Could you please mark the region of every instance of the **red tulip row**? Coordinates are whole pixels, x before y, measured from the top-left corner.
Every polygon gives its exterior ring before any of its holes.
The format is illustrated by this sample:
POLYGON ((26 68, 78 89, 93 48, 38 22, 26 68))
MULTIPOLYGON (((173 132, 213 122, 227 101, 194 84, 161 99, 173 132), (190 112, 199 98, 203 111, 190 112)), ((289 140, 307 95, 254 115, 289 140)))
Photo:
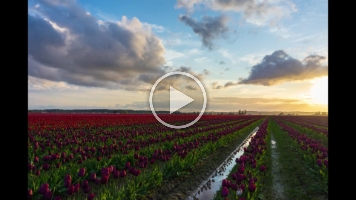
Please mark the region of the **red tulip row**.
MULTIPOLYGON (((54 114, 50 113, 46 114, 30 113, 28 115, 28 129, 37 131, 52 130, 63 130, 79 128, 92 127, 98 127, 119 126, 141 124, 156 124, 157 121, 153 115, 149 114, 54 114)), ((192 121, 199 115, 195 114, 173 115, 163 114, 158 116, 163 120, 167 122, 184 121, 192 121)), ((203 115, 200 120, 206 120, 222 118, 227 118, 223 115, 203 115)))

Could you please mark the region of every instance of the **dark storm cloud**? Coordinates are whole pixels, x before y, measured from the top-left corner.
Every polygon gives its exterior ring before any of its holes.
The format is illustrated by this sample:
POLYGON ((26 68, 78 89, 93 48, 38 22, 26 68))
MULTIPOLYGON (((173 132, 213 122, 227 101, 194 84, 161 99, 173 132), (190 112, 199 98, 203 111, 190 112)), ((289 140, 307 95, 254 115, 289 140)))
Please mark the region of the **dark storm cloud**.
POLYGON ((142 23, 136 18, 128 19, 124 16, 120 22, 104 22, 100 21, 87 12, 73 1, 51 1, 39 0, 37 5, 28 16, 28 75, 54 81, 63 81, 71 84, 96 87, 133 89, 141 84, 140 80, 144 81, 147 76, 161 75, 165 73, 165 69, 160 67, 165 64, 164 54, 165 50, 160 40, 151 31, 149 25, 142 23))
POLYGON ((213 40, 219 37, 224 36, 224 34, 228 32, 227 21, 228 21, 227 17, 222 15, 220 16, 215 17, 205 16, 203 18, 200 22, 195 19, 194 19, 187 15, 180 15, 178 19, 186 25, 192 28, 194 32, 200 36, 202 40, 203 45, 209 49, 211 50, 215 48, 214 47, 213 40))
POLYGON ((251 84, 268 86, 273 85, 279 84, 284 82, 298 80, 304 80, 311 79, 328 75, 328 66, 321 64, 325 57, 316 55, 312 55, 307 57, 302 61, 300 61, 291 57, 282 50, 278 50, 271 54, 272 55, 267 55, 263 58, 262 62, 252 67, 249 77, 240 80, 239 84, 251 84))

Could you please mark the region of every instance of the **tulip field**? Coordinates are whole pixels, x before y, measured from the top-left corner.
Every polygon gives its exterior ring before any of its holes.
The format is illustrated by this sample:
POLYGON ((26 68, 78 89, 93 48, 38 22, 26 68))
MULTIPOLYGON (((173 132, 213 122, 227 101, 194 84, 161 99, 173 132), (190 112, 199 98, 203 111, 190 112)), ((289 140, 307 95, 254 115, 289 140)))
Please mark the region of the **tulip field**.
POLYGON ((226 179, 222 180, 221 187, 219 191, 215 194, 214 199, 240 199, 238 200, 253 199, 328 199, 328 151, 327 144, 328 140, 327 127, 327 117, 303 116, 299 117, 291 116, 273 116, 264 121, 256 134, 252 139, 248 148, 244 148, 244 154, 235 160, 236 164, 226 179), (276 187, 275 180, 281 181, 284 187, 276 187), (279 164, 278 169, 281 170, 277 173, 271 168, 276 168, 275 162, 279 164), (279 147, 275 148, 276 140, 279 147), (273 151, 277 151, 278 157, 276 155, 273 151))
MULTIPOLYGON (((215 193, 215 199, 273 199, 272 176, 271 172, 272 164, 270 142, 272 134, 279 137, 298 148, 296 159, 300 159, 310 167, 308 176, 319 180, 318 185, 322 197, 327 192, 328 158, 327 141, 328 132, 327 121, 321 118, 280 116, 240 115, 205 115, 195 124, 187 128, 178 130, 166 127, 158 122, 153 115, 145 114, 66 114, 28 113, 28 199, 69 199, 184 199, 189 195, 189 191, 182 191, 174 198, 165 193, 163 189, 171 184, 190 185, 186 190, 194 190, 195 185, 192 180, 209 176, 199 171, 220 164, 213 161, 217 157, 226 157, 230 152, 226 151, 226 155, 216 155, 216 153, 238 146, 238 141, 242 141, 253 129, 259 126, 257 133, 252 138, 248 148, 244 148, 244 154, 235 161, 236 165, 226 179, 222 181, 221 189, 215 193)), ((190 114, 163 114, 159 117, 167 122, 176 125, 186 124, 195 119, 198 115, 190 114)), ((285 196, 297 194, 295 192, 290 194, 285 192, 285 196)), ((170 188, 166 193, 175 189, 170 188)), ((175 185, 176 189, 180 187, 175 185)))
MULTIPOLYGON (((28 199, 135 199, 144 198, 147 193, 161 185, 162 181, 171 179, 190 170, 199 159, 207 157, 212 151, 229 143, 229 139, 237 134, 240 130, 250 127, 255 128, 261 120, 262 116, 204 115, 199 122, 188 128, 180 130, 171 129, 159 124, 152 115, 78 114, 28 114, 28 199)), ((161 115, 162 119, 173 124, 179 125, 195 119, 197 115, 161 115)))

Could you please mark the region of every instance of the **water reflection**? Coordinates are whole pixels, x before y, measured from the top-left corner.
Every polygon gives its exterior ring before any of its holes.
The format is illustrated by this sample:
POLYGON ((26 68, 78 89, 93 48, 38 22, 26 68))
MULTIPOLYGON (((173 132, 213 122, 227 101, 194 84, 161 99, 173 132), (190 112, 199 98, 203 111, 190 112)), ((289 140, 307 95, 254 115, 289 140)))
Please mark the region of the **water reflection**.
POLYGON ((197 199, 204 200, 213 199, 215 194, 220 188, 222 184, 222 180, 226 179, 231 170, 235 165, 236 164, 235 160, 241 156, 244 152, 243 148, 248 146, 251 139, 256 133, 258 129, 258 127, 256 127, 249 135, 230 155, 208 178, 208 179, 203 182, 187 199, 188 200, 199 200, 197 199))

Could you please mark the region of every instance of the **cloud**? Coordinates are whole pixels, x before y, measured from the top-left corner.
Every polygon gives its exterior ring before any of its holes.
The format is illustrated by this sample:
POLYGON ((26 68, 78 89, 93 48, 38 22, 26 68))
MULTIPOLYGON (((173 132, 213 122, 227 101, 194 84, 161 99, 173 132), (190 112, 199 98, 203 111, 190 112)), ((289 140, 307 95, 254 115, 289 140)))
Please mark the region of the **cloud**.
POLYGON ((235 60, 236 56, 231 54, 231 51, 226 49, 219 49, 218 51, 223 57, 227 58, 234 64, 235 64, 238 62, 235 60))
POLYGON ((210 71, 206 69, 204 69, 203 72, 203 74, 207 76, 210 75, 210 71))
POLYGON ((218 85, 218 82, 213 82, 212 84, 212 88, 215 89, 220 89, 227 88, 233 86, 238 85, 238 83, 234 83, 230 81, 228 82, 223 85, 218 85))
POLYGON ((159 38, 155 36, 152 32, 149 24, 142 23, 139 19, 135 18, 129 19, 123 15, 121 21, 113 22, 104 22, 97 19, 73 1, 53 1, 39 0, 37 7, 32 8, 28 15, 28 75, 35 77, 58 82, 62 81, 71 84, 90 87, 100 87, 113 89, 122 88, 130 90, 134 90, 140 88, 143 83, 139 78, 140 75, 158 75, 166 73, 162 67, 165 63, 165 49, 159 38))
POLYGON ((181 8, 185 8, 188 13, 192 13, 194 10, 194 5, 197 4, 201 3, 204 1, 202 0, 177 0, 177 4, 173 7, 177 9, 181 8))
POLYGON ((201 38, 202 40, 203 46, 207 47, 210 50, 214 50, 215 46, 212 41, 221 36, 223 36, 224 38, 224 34, 228 32, 228 27, 226 26, 227 24, 228 19, 226 16, 222 15, 216 17, 204 16, 202 20, 200 22, 195 19, 194 19, 187 15, 180 15, 178 19, 186 25, 192 28, 194 32, 194 33, 198 34, 201 38))
MULTIPOLYGON (((318 105, 312 106, 298 99, 286 98, 257 98, 235 97, 214 97, 209 100, 206 111, 224 112, 228 112, 241 110, 254 111, 281 111, 279 112, 302 111, 312 112, 319 111, 327 111, 327 106, 322 106, 318 105)), ((149 110, 149 106, 147 102, 135 102, 131 104, 122 105, 118 105, 118 108, 123 109, 144 109, 149 110)), ((157 99, 155 106, 156 110, 169 110, 169 101, 158 101, 157 99)), ((183 108, 179 111, 200 111, 201 107, 201 102, 198 102, 198 104, 192 105, 187 109, 183 108)))
POLYGON ((187 84, 186 89, 191 90, 197 90, 197 88, 191 85, 188 85, 187 84))
POLYGON ((253 98, 235 97, 215 97, 211 99, 216 103, 222 103, 241 104, 271 104, 271 103, 275 104, 294 103, 303 103, 303 102, 297 99, 291 99, 273 98, 253 98))
MULTIPOLYGON (((180 75, 172 75, 162 80, 157 86, 157 87, 155 91, 160 91, 169 90, 170 86, 175 87, 181 86, 185 86, 185 89, 191 90, 195 90, 196 88, 191 85, 195 84, 195 81, 191 78, 180 75)), ((193 71, 192 71, 190 67, 181 66, 181 67, 166 72, 185 72, 190 74, 197 78, 202 83, 206 75, 208 75, 209 71, 208 70, 204 70, 202 74, 198 74, 193 71)), ((149 75, 143 74, 139 76, 139 80, 151 85, 153 85, 160 77, 164 75, 165 74, 157 75, 149 75)))
POLYGON ((255 65, 251 68, 250 75, 246 78, 240 80, 239 84, 251 84, 269 86, 278 84, 289 81, 302 80, 306 80, 329 75, 328 74, 328 66, 322 64, 322 61, 326 59, 325 57, 317 55, 312 55, 308 56, 302 61, 300 61, 291 57, 282 50, 278 50, 270 55, 266 55, 263 59, 261 63, 255 65))
POLYGON ((224 61, 220 61, 219 64, 222 65, 226 63, 224 61))
POLYGON ((31 77, 28 77, 28 90, 34 91, 45 90, 55 90, 59 91, 66 90, 78 90, 78 87, 69 85, 67 83, 63 82, 57 82, 40 79, 33 77, 29 76, 31 77))
POLYGON ((176 9, 180 8, 184 8, 190 13, 194 12, 194 7, 198 5, 202 5, 212 10, 223 11, 233 11, 238 12, 242 14, 242 18, 247 22, 252 24, 261 26, 268 25, 276 25, 281 19, 289 17, 292 13, 297 11, 296 5, 292 1, 288 0, 266 0, 262 1, 258 0, 198 0, 190 1, 178 0, 175 6, 176 9))

